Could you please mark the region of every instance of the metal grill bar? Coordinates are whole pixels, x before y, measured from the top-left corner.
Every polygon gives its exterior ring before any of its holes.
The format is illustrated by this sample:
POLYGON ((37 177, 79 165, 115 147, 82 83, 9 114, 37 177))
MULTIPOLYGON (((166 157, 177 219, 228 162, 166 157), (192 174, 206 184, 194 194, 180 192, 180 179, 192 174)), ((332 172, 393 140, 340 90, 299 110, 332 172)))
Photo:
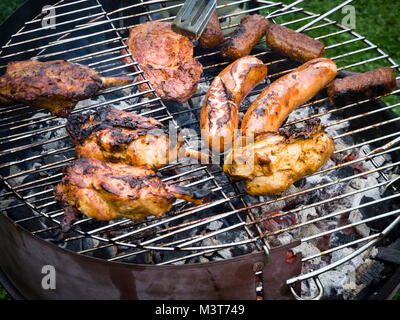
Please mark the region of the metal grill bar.
MULTIPOLYGON (((335 150, 334 154, 340 153, 366 145, 382 140, 386 140, 391 138, 400 136, 400 132, 396 132, 391 134, 384 136, 379 137, 374 139, 365 141, 356 145, 346 148, 338 150, 335 150)), ((27 186, 40 182, 48 180, 55 178, 59 178, 63 175, 60 173, 47 178, 45 178, 28 183, 16 186, 15 189, 18 190, 21 188, 26 188, 25 191, 30 191, 33 189, 42 187, 43 185, 36 185, 31 187, 27 187, 27 186)), ((346 162, 340 166, 348 166, 348 165, 363 161, 368 159, 367 155, 366 157, 352 161, 346 162)), ((0 169, 21 163, 26 160, 22 160, 20 161, 16 161, 9 163, 4 164, 0 166, 0 169)), ((47 153, 46 155, 56 154, 61 152, 68 151, 73 151, 75 148, 65 148, 61 150, 55 150, 57 151, 47 153)), ((5 197, 12 195, 12 192, 8 192, 6 193, 0 194, 0 198, 5 197)), ((45 155, 41 155, 29 158, 28 160, 33 160, 39 158, 45 155)), ((315 174, 320 174, 321 172, 320 170, 315 174)), ((336 165, 333 169, 339 168, 336 165)), ((8 207, 3 210, 7 210, 11 207, 8 207)), ((387 152, 391 152, 394 150, 390 150, 387 152)))
MULTIPOLYGON (((379 184, 374 186, 368 187, 362 190, 348 194, 346 194, 330 199, 322 201, 310 206, 301 207, 301 208, 286 212, 280 215, 275 215, 275 217, 283 216, 289 214, 315 206, 335 200, 356 194, 357 193, 362 193, 373 188, 379 187, 387 183, 386 181, 384 184, 379 184)), ((125 234, 110 240, 114 241, 119 240, 137 233, 141 233, 145 230, 162 224, 162 221, 161 221, 155 225, 148 226, 142 229, 138 229, 129 234, 125 234)), ((371 172, 366 172, 343 179, 340 181, 350 180, 357 177, 378 171, 379 170, 372 170, 371 172)), ((251 208, 262 206, 274 201, 269 201, 252 206, 251 208)), ((337 213, 319 218, 316 221, 329 218, 338 214, 337 213)), ((323 188, 330 185, 337 183, 337 181, 316 187, 317 188, 323 188)), ((262 235, 266 237, 283 232, 286 230, 281 230, 275 233, 262 235)), ((386 198, 363 205, 367 206, 377 202, 380 202, 386 200, 386 198)), ((284 197, 278 198, 277 201, 285 198, 286 199, 296 195, 289 195, 284 197)), ((168 222, 176 219, 181 217, 173 216, 168 222)), ((151 243, 166 236, 164 236, 159 238, 151 240, 149 243, 151 243)), ((311 188, 300 193, 301 194, 312 191, 311 188)), ((300 227, 308 223, 300 224, 294 227, 295 228, 300 227)), ((198 223, 203 223, 210 222, 210 220, 205 221, 203 220, 198 223)), ((262 221, 262 219, 255 221, 258 223, 262 221)), ((147 241, 146 243, 142 243, 142 245, 148 245, 147 241)), ((240 227, 241 223, 235 226, 240 227)), ((351 208, 350 211, 357 208, 351 208)), ((235 212, 231 212, 227 214, 232 214, 235 212)), ((243 211, 241 210, 237 210, 236 212, 243 211)), ((183 231, 181 229, 176 232, 183 231)), ((90 232, 91 235, 95 232, 90 232)), ((397 163, 393 165, 399 165, 397 163)), ((248 223, 253 224, 254 222, 248 223)), ((234 225, 232 229, 235 227, 234 225)), ((392 165, 388 166, 391 167, 392 165)))
MULTIPOLYGON (((272 62, 269 64, 286 61, 288 59, 283 59, 276 62, 272 62)), ((213 67, 223 65, 229 64, 226 61, 225 63, 213 66, 210 67, 213 67)), ((330 34, 324 36, 325 38, 335 34, 336 33, 330 34)), ((352 52, 347 54, 350 55, 358 52, 352 52)), ((371 49, 376 48, 376 46, 370 46, 371 49)), ((286 72, 289 72, 293 70, 292 68, 291 70, 287 70, 286 72)), ((50 118, 44 118, 43 121, 44 121, 50 118)), ((360 39, 360 40, 364 37, 362 37, 358 39, 360 39)), ((331 58, 334 60, 337 58, 331 58)), ((347 69, 347 67, 342 68, 345 69, 347 69)), ((339 56, 338 58, 342 57, 343 56, 339 56)), ((367 48, 363 50, 368 50, 367 48)), ((254 56, 260 56, 258 55, 260 54, 256 55, 254 56)), ((200 58, 202 57, 198 57, 196 58, 200 58)), ((348 31, 348 29, 345 30, 348 31)), ((52 118, 54 118, 53 116, 52 118)))

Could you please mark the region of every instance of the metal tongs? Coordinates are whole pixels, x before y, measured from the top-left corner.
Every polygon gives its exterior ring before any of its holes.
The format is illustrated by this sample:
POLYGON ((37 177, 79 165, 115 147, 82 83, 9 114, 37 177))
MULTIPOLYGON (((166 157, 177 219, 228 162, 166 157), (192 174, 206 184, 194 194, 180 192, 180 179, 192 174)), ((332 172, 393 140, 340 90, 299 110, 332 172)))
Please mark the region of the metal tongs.
POLYGON ((198 40, 208 23, 210 19, 216 8, 217 0, 186 0, 184 4, 178 13, 175 19, 172 24, 173 30, 188 37, 189 39, 194 40, 198 40))

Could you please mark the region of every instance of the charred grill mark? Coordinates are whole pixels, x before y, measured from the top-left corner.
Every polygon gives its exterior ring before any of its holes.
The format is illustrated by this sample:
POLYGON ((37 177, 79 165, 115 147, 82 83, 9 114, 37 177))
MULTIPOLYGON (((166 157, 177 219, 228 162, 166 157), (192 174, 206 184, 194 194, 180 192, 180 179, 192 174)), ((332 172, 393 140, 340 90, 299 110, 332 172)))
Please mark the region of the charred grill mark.
POLYGON ((74 114, 68 117, 66 128, 69 134, 74 141, 76 141, 82 145, 91 134, 109 128, 113 129, 118 128, 126 129, 135 131, 135 133, 130 134, 129 137, 124 138, 120 137, 120 141, 126 141, 130 140, 130 142, 137 137, 145 135, 149 133, 155 134, 168 133, 168 129, 160 123, 138 115, 120 112, 110 107, 104 107, 91 114, 74 114), (84 127, 87 123, 88 127, 84 127))
POLYGON ((114 195, 119 196, 119 194, 115 192, 110 188, 109 188, 105 182, 101 182, 100 185, 101 188, 105 191, 114 195))
POLYGON ((241 36, 241 35, 246 33, 247 29, 246 26, 242 25, 239 28, 234 31, 233 37, 237 37, 241 36))
POLYGON ((254 114, 260 117, 264 116, 266 113, 266 111, 264 107, 259 107, 255 108, 253 112, 254 112, 254 114))
POLYGON ((231 117, 231 112, 226 112, 228 113, 224 113, 224 116, 218 119, 216 123, 217 124, 217 128, 221 128, 223 127, 230 121, 231 117))
POLYGON ((211 191, 207 189, 198 189, 192 188, 176 185, 168 185, 167 184, 166 189, 173 194, 176 198, 190 199, 190 201, 197 203, 202 203, 208 201, 211 195, 211 191))
POLYGON ((211 106, 208 115, 209 129, 213 128, 214 121, 218 129, 223 127, 231 120, 232 116, 232 108, 236 108, 236 104, 228 100, 225 101, 220 104, 222 105, 215 106, 211 106), (223 114, 224 115, 220 116, 220 109, 221 109, 224 108, 223 114))
MULTIPOLYGON (((113 128, 111 129, 111 133, 110 135, 111 139, 107 139, 107 145, 110 149, 110 151, 120 151, 135 139, 139 136, 136 134, 129 133, 129 134, 124 133, 121 128, 113 128)), ((103 135, 101 130, 97 132, 101 133, 97 136, 97 144, 103 148, 101 139, 103 135)), ((103 133, 106 135, 107 131, 103 133)))
POLYGON ((97 171, 96 170, 100 169, 99 168, 94 166, 88 165, 89 166, 83 167, 83 171, 81 172, 85 175, 88 175, 93 173, 97 171))
POLYGON ((234 101, 234 96, 232 92, 227 88, 224 82, 225 81, 221 81, 222 85, 225 95, 226 99, 232 101, 234 101))
POLYGON ((310 139, 315 133, 323 131, 320 123, 321 121, 320 119, 316 118, 317 119, 306 120, 304 128, 298 129, 300 128, 287 128, 279 130, 279 134, 284 137, 285 137, 287 144, 292 139, 302 138, 305 139, 310 139))

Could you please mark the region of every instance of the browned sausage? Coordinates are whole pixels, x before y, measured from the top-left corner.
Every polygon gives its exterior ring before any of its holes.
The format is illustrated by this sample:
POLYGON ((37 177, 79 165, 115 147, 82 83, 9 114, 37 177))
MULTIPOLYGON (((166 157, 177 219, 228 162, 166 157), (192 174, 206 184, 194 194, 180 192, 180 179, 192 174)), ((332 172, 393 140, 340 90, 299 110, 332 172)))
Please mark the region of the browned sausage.
POLYGON ((364 73, 355 74, 342 79, 337 79, 328 86, 328 94, 332 104, 338 106, 342 106, 364 100, 370 99, 390 92, 396 87, 396 78, 393 70, 389 67, 372 70, 364 73))
POLYGON ((252 48, 259 42, 260 38, 264 35, 267 28, 269 24, 268 20, 264 17, 255 13, 254 15, 248 15, 243 17, 239 25, 228 39, 225 40, 221 49, 222 55, 227 58, 234 60, 247 55, 251 52, 252 48))
POLYGON ((337 74, 337 67, 334 62, 326 58, 317 58, 307 62, 288 74, 280 78, 274 82, 262 92, 252 104, 244 116, 241 127, 241 133, 244 135, 251 133, 266 131, 277 131, 290 112, 291 112, 300 105, 310 99, 324 87, 334 79, 337 74))
POLYGON ((243 100, 254 87, 266 77, 267 73, 267 66, 260 60, 252 56, 247 56, 237 60, 224 69, 213 81, 206 95, 200 117, 200 125, 202 137, 211 150, 218 152, 222 152, 229 149, 236 134, 238 127, 238 112, 240 104, 243 100))
POLYGON ((217 13, 216 9, 211 17, 211 18, 199 39, 199 45, 204 48, 213 48, 223 42, 224 38, 224 37, 220 24, 217 13))
POLYGON ((277 24, 273 24, 268 27, 266 33, 266 44, 272 49, 282 54, 299 61, 304 62, 321 57, 325 57, 325 47, 323 43, 308 36, 297 32, 293 30, 277 24))

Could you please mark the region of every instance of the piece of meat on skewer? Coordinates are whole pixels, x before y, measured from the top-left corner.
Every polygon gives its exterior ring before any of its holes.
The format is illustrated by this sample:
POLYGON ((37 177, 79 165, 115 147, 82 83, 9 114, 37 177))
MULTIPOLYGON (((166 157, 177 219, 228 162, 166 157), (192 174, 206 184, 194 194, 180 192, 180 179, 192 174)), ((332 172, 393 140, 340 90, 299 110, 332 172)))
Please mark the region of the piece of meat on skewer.
POLYGON ((198 189, 163 183, 153 170, 120 164, 107 163, 91 158, 82 158, 76 160, 64 167, 62 180, 54 189, 54 195, 56 200, 62 203, 68 212, 79 212, 98 220, 109 220, 120 217, 124 217, 134 220, 139 220, 148 216, 158 216, 170 211, 177 197, 197 204, 203 204, 208 200, 211 192, 205 189, 198 189))
POLYGON ((310 120, 305 126, 303 130, 294 129, 284 130, 277 132, 272 131, 261 133, 255 137, 254 143, 249 143, 242 146, 238 145, 233 147, 224 162, 223 171, 234 180, 241 180, 245 182, 245 191, 251 195, 268 195, 266 194, 278 195, 285 191, 288 187, 298 180, 317 171, 330 157, 334 151, 334 142, 332 138, 324 132, 319 120, 310 120))
POLYGON ((78 158, 85 157, 92 157, 107 162, 119 163, 136 166, 145 166, 151 169, 156 170, 181 157, 188 157, 195 158, 202 163, 205 164, 210 162, 209 156, 195 150, 189 149, 184 146, 182 137, 177 132, 172 132, 175 136, 171 138, 168 132, 168 128, 156 119, 120 110, 110 107, 103 107, 94 112, 85 114, 74 114, 69 117, 66 125, 66 129, 69 135, 76 145, 75 150, 78 158))
MULTIPOLYGON (((126 42, 127 47, 136 61, 158 96, 165 101, 176 101, 182 103, 187 102, 190 97, 196 92, 197 88, 203 68, 201 64, 193 58, 193 44, 188 38, 177 33, 172 30, 171 23, 158 21, 149 21, 130 29, 129 36, 126 42)), ((147 91, 151 89, 148 84, 144 83, 138 86, 140 91, 147 91)), ((130 57, 126 57, 122 60, 128 64, 134 63, 130 57)), ((138 81, 144 81, 143 75, 138 75, 138 81)), ((146 93, 145 97, 154 97, 153 93, 146 93)), ((121 50, 123 55, 127 53, 125 49, 121 50)), ((131 67, 137 72, 137 66, 131 67)))
POLYGON ((65 60, 57 60, 45 62, 41 62, 37 60, 29 61, 17 61, 9 63, 5 74, 0 79, 0 103, 11 105, 18 103, 23 103, 29 106, 44 108, 49 109, 54 116, 67 117, 79 101, 92 97, 100 90, 111 85, 120 85, 127 84, 133 81, 133 78, 128 76, 112 77, 103 77, 93 69, 77 63, 72 63, 65 60))

